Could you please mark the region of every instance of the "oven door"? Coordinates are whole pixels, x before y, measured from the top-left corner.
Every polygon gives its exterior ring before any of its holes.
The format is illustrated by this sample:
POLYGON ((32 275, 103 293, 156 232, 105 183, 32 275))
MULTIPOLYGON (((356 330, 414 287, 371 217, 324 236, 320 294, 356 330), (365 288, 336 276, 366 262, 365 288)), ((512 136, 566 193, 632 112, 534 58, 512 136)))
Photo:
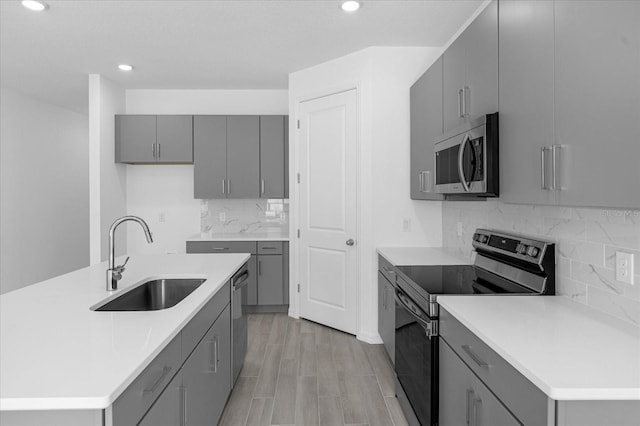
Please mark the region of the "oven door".
MULTIPOLYGON (((431 320, 401 289, 396 289, 395 297, 396 303, 395 356, 395 368, 398 381, 405 396, 398 398, 408 419, 412 419, 411 411, 421 426, 436 426, 438 422, 438 336, 428 337, 437 320, 431 320)), ((415 423, 409 420, 410 424, 415 423)))

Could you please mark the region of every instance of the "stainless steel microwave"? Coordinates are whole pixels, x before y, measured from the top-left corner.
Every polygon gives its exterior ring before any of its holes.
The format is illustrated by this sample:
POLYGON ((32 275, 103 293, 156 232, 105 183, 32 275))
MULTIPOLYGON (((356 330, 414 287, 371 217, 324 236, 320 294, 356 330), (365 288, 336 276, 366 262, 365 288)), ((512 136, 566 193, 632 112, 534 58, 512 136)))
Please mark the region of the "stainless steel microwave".
POLYGON ((497 197, 499 193, 498 130, 498 113, 493 113, 468 122, 464 125, 453 130, 437 141, 434 146, 435 166, 435 192, 443 194, 469 195, 487 197, 497 197))

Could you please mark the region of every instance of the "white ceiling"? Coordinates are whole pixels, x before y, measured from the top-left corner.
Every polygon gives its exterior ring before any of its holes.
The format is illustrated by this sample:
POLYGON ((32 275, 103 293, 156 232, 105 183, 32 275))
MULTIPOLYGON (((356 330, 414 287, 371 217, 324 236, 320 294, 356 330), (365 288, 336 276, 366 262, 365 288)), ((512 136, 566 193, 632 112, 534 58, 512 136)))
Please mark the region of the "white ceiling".
POLYGON ((13 88, 35 97, 81 112, 87 111, 87 74, 98 73, 129 89, 286 89, 289 73, 371 46, 443 46, 481 4, 483 0, 365 0, 361 11, 349 15, 339 9, 340 1, 295 0, 193 1, 144 0, 128 1, 101 0, 49 1, 50 10, 38 13, 27 10, 16 0, 1 0, 0 5, 0 74, 2 86, 13 88), (135 72, 125 73, 117 70, 118 63, 129 63, 135 66, 135 72))

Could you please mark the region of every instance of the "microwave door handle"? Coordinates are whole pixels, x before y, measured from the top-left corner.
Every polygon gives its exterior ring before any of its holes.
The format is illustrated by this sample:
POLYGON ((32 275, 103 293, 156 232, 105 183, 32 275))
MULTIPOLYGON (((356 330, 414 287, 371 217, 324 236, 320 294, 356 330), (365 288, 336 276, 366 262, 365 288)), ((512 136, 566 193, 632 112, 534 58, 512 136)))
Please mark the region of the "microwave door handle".
POLYGON ((463 162, 464 158, 464 151, 467 144, 470 139, 469 133, 465 135, 459 149, 458 160, 458 170, 459 176, 465 192, 469 192, 470 188, 466 181, 466 178, 464 174, 463 162))

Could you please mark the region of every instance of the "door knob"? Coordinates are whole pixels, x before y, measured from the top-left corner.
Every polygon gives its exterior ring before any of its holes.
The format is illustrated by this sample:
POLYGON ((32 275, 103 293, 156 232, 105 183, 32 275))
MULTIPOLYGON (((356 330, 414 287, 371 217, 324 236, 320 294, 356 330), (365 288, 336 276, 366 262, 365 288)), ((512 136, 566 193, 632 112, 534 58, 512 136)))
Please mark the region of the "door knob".
POLYGON ((349 239, 346 241, 346 245, 351 246, 355 245, 354 244, 354 240, 353 239, 349 239))

